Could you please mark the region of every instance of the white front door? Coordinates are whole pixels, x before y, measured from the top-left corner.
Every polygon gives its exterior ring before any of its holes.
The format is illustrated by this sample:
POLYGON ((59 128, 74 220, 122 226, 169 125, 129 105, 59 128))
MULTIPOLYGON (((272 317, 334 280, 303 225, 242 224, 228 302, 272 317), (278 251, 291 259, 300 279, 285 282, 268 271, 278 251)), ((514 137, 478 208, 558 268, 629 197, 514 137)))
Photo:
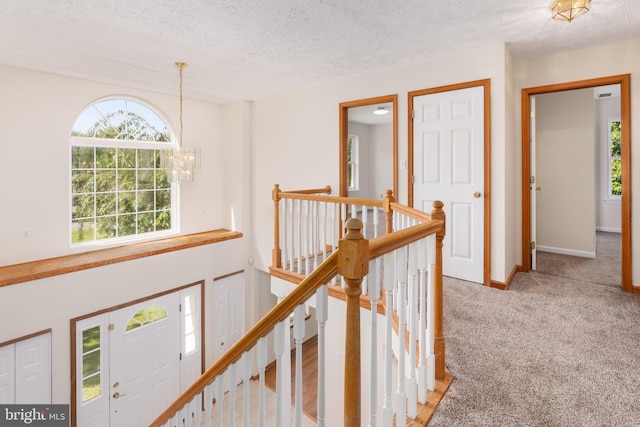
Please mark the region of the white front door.
POLYGON ((433 200, 442 200, 447 217, 445 242, 443 250, 443 275, 479 283, 484 282, 484 102, 484 86, 468 88, 413 97, 414 183, 413 187, 414 207, 431 213, 433 200))
POLYGON ((180 395, 180 330, 179 293, 173 293, 127 307, 110 313, 110 426, 146 426, 180 395))

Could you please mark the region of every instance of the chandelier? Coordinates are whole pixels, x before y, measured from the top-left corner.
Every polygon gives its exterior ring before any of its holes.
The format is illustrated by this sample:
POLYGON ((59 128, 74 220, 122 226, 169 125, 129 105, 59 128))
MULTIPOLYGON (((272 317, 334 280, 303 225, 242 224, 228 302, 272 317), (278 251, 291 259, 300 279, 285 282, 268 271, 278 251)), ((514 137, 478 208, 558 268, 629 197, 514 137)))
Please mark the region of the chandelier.
POLYGON ((589 11, 590 4, 591 0, 559 0, 554 2, 554 3, 550 8, 552 12, 552 18, 556 20, 562 20, 570 22, 577 17, 589 11))
POLYGON ((182 73, 187 64, 182 62, 176 62, 175 64, 179 69, 179 128, 180 126, 178 146, 173 150, 168 150, 164 152, 162 158, 163 166, 167 171, 169 179, 173 182, 192 182, 194 179, 194 169, 200 169, 200 148, 188 150, 184 149, 183 144, 183 81, 182 73))

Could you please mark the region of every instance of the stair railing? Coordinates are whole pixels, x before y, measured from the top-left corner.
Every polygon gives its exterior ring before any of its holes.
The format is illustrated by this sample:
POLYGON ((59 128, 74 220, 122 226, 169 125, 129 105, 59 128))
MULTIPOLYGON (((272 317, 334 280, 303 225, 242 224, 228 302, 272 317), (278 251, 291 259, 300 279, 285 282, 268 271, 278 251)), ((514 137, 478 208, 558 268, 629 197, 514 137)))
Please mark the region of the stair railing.
MULTIPOLYGON (((369 276, 371 307, 385 292, 386 316, 385 324, 384 369, 377 365, 377 310, 371 310, 371 365, 369 426, 377 426, 377 411, 381 409, 383 426, 399 425, 405 425, 407 415, 414 418, 413 399, 426 403, 426 389, 433 389, 436 380, 445 377, 445 349, 442 331, 442 246, 445 219, 441 202, 435 202, 431 216, 394 203, 388 193, 381 206, 369 201, 365 205, 383 208, 386 230, 391 229, 392 209, 412 219, 397 225, 401 229, 367 241, 362 234, 364 223, 358 217, 358 209, 352 209, 352 218, 345 222, 346 234, 325 253, 315 252, 311 256, 320 254, 323 260, 301 279, 298 285, 255 325, 150 425, 155 427, 166 426, 179 427, 207 425, 234 426, 238 414, 244 425, 249 426, 251 420, 258 420, 258 425, 265 426, 267 400, 265 396, 266 335, 273 331, 277 371, 275 422, 276 426, 301 425, 302 391, 302 363, 296 363, 295 415, 291 416, 290 396, 282 393, 283 385, 292 379, 280 363, 284 357, 285 341, 290 334, 289 319, 294 318, 293 336, 296 344, 296 356, 300 362, 304 329, 304 304, 315 298, 316 315, 318 326, 318 357, 317 426, 325 426, 326 412, 326 387, 325 326, 328 314, 328 284, 338 275, 343 282, 346 305, 344 403, 344 426, 361 426, 361 373, 360 325, 362 281, 369 276), (419 359, 415 353, 416 341, 409 341, 410 357, 408 400, 403 385, 397 389, 395 409, 392 400, 392 307, 394 303, 408 312, 410 339, 419 339, 419 359), (255 360, 259 381, 257 414, 249 412, 251 360, 255 360), (380 370, 384 371, 384 403, 381 408, 377 401, 377 377, 380 370), (235 384, 242 384, 244 406, 241 411, 235 409, 235 384), (228 394, 229 411, 223 413, 223 402, 228 394), (410 293, 413 298, 407 299, 404 293, 409 279, 410 293), (225 387, 230 387, 230 392, 225 394, 225 387), (426 330, 432 338, 426 339, 426 330)), ((291 200, 304 200, 305 193, 309 198, 326 197, 312 194, 308 192, 286 193, 278 191, 278 195, 291 200)), ((403 384, 407 369, 398 369, 398 383, 403 384)), ((397 357, 406 357, 402 339, 397 357)), ((339 205, 354 205, 351 198, 348 203, 339 199, 339 205)), ((288 260, 295 263, 303 260, 299 255, 288 260)), ((313 223, 323 229, 324 218, 313 223)), ((274 261, 288 258, 274 255, 274 261)), ((300 221, 289 215, 295 225, 300 221)), ((296 209, 300 213, 315 211, 296 209)), ((404 312, 398 318, 405 319, 404 312)), ((328 204, 330 200, 319 200, 328 204)))

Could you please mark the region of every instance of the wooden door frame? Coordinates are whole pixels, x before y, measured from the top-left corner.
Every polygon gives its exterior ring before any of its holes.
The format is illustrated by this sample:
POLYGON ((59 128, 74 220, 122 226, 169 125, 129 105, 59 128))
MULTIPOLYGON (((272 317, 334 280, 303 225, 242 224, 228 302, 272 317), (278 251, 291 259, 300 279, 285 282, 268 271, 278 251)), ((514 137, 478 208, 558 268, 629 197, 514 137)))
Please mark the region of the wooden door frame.
POLYGON ((522 264, 521 270, 525 272, 531 271, 531 252, 530 243, 531 239, 530 166, 531 159, 530 150, 530 96, 556 92, 616 84, 620 84, 621 88, 620 102, 621 106, 621 117, 622 185, 621 205, 622 247, 622 291, 635 291, 632 282, 632 268, 631 197, 632 193, 631 188, 632 181, 631 170, 631 117, 630 104, 631 100, 630 85, 630 74, 618 75, 542 86, 527 88, 523 88, 521 96, 522 114, 521 118, 522 126, 522 264))
POLYGON ((398 124, 397 118, 398 114, 397 109, 397 94, 370 98, 339 103, 339 134, 340 138, 339 145, 339 168, 340 172, 339 181, 339 186, 340 196, 344 197, 348 197, 347 169, 347 163, 348 115, 348 108, 385 103, 392 103, 393 125, 392 124, 393 139, 392 155, 393 167, 393 195, 396 201, 398 197, 397 170, 398 134, 397 130, 398 124))
MULTIPOLYGON (((408 97, 408 147, 408 205, 414 207, 413 181, 414 171, 414 162, 413 153, 414 149, 413 132, 413 104, 414 98, 419 96, 464 89, 476 87, 483 87, 484 105, 484 185, 483 193, 484 197, 483 257, 484 269, 483 284, 486 286, 493 286, 491 280, 491 242, 490 238, 491 234, 491 183, 490 179, 491 165, 491 108, 490 79, 485 79, 425 89, 409 92, 408 97)), ((496 284, 496 287, 505 288, 499 284, 496 284)))

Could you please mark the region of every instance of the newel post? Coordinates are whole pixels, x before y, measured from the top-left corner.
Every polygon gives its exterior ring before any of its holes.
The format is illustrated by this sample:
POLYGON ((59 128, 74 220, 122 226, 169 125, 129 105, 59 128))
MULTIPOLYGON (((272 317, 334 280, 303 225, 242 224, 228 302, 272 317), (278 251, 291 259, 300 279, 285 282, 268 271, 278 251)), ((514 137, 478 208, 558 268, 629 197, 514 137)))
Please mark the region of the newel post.
POLYGON ((443 280, 442 257, 443 240, 445 235, 445 228, 446 220, 443 208, 444 204, 437 200, 432 203, 433 208, 431 215, 432 220, 443 220, 443 228, 436 233, 436 248, 435 261, 434 284, 434 342, 435 364, 435 375, 437 379, 443 379, 445 375, 445 340, 443 334, 443 280))
POLYGON ((383 211, 385 212, 386 228, 386 234, 393 233, 393 212, 391 207, 391 203, 395 201, 393 195, 393 191, 389 189, 386 191, 386 195, 383 199, 383 211))
POLYGON ((346 283, 346 325, 345 358, 344 414, 344 426, 361 426, 361 386, 360 345, 360 296, 362 292, 361 284, 364 276, 368 274, 369 254, 369 241, 364 238, 361 231, 363 225, 360 219, 354 218, 349 218, 345 225, 347 232, 339 244, 338 273, 343 277, 346 283))
POLYGON ((272 252, 272 266, 276 268, 281 268, 282 264, 281 251, 279 241, 279 211, 280 189, 279 184, 275 184, 274 188, 272 191, 272 197, 274 204, 274 244, 272 252))

